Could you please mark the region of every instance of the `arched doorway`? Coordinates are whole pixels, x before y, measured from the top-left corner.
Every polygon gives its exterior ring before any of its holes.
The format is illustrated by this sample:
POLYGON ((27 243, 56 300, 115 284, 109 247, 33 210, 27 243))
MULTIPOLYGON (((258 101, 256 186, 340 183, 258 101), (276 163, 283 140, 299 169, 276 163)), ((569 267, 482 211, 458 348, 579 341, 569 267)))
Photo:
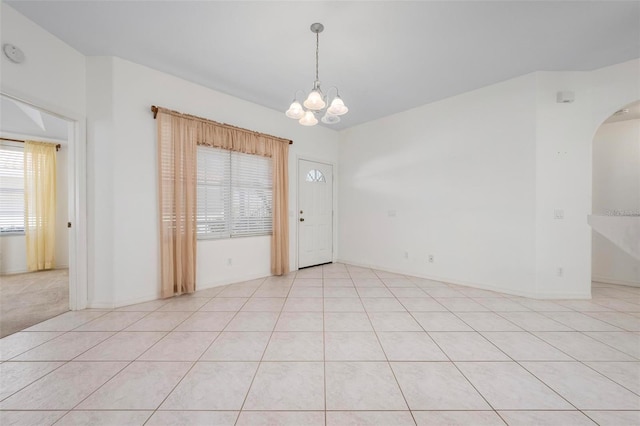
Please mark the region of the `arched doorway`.
POLYGON ((593 138, 592 177, 592 214, 589 220, 592 227, 592 293, 596 294, 613 285, 624 285, 640 287, 640 100, 622 107, 601 124, 593 138))

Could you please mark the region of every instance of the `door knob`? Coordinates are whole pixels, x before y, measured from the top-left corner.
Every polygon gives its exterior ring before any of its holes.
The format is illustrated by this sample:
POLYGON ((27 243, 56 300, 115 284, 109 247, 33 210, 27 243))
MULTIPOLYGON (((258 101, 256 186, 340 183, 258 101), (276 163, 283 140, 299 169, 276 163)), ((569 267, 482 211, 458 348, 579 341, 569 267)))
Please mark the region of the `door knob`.
POLYGON ((300 218, 299 220, 300 222, 304 222, 304 218, 300 218))

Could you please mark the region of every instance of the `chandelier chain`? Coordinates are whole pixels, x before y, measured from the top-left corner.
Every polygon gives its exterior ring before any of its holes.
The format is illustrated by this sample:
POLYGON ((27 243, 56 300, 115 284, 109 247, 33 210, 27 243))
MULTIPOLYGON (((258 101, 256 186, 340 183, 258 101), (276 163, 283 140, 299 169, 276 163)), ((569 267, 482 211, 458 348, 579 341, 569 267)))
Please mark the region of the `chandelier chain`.
POLYGON ((319 33, 316 33, 316 76, 315 81, 319 80, 319 33))

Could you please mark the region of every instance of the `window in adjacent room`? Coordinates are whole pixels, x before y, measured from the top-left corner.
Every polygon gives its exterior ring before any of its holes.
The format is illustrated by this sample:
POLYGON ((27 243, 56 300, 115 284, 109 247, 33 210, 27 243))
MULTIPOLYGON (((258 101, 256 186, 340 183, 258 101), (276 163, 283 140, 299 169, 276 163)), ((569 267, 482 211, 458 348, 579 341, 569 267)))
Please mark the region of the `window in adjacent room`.
POLYGON ((24 160, 23 147, 14 145, 9 143, 2 143, 0 146, 0 235, 15 234, 20 234, 24 233, 24 160))
POLYGON ((272 158, 246 154, 222 149, 199 146, 197 152, 197 230, 198 238, 230 238, 234 237, 268 235, 272 233, 272 158))

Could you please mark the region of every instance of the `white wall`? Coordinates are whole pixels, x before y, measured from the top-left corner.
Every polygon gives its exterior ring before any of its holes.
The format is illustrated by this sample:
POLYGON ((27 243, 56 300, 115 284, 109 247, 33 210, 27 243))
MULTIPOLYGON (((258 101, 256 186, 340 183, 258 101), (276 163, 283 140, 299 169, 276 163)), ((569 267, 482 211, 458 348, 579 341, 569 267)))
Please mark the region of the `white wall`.
POLYGON ((0 54, 0 91, 47 110, 75 120, 77 124, 70 135, 73 145, 70 149, 68 159, 73 166, 68 178, 76 183, 74 194, 68 194, 70 198, 68 216, 73 225, 72 234, 79 237, 69 240, 70 251, 76 255, 70 259, 72 272, 69 276, 70 284, 70 305, 73 309, 85 307, 87 266, 85 241, 88 223, 92 219, 85 216, 86 202, 85 197, 86 189, 84 161, 80 160, 85 158, 85 117, 86 113, 85 66, 85 57, 75 50, 2 2, 0 6, 0 44, 11 43, 22 49, 25 55, 25 62, 16 65, 0 54))
POLYGON ((591 150, 593 135, 604 119, 620 108, 640 98, 640 60, 635 60, 590 72, 541 72, 511 80, 378 120, 341 132, 340 239, 340 260, 374 267, 534 297, 565 298, 589 298, 591 286, 591 231, 587 224, 587 216, 591 211, 591 150), (569 104, 556 103, 556 92, 569 89, 576 93, 576 102, 569 104), (554 219, 555 209, 564 210, 564 220, 554 219), (429 252, 436 256, 433 265, 424 260, 429 252), (396 217, 388 217, 389 210, 396 211, 396 217), (410 259, 402 258, 406 250, 410 259))
POLYGON ((590 210, 591 153, 590 149, 593 132, 590 123, 592 103, 588 91, 590 78, 588 73, 575 73, 537 72, 536 160, 536 285, 532 292, 545 297, 562 298, 589 298, 591 289, 590 274, 590 263, 582 264, 585 258, 590 259, 590 229, 587 223, 587 216, 590 210), (557 91, 575 91, 575 103, 557 103, 557 91), (563 210, 564 219, 555 219, 555 210, 563 210))
MULTIPOLYGON (((616 211, 640 214, 640 120, 635 119, 603 124, 597 131, 593 144, 593 215, 614 215, 616 211)), ((596 281, 640 286, 640 262, 599 234, 593 231, 592 248, 592 279, 596 281)))
POLYGON ((85 57, 75 50, 2 2, 0 6, 0 44, 11 43, 22 49, 25 55, 25 61, 21 64, 15 64, 2 55, 0 61, 0 91, 33 102, 42 107, 64 113, 68 116, 84 116, 85 106, 85 57))
MULTIPOLYGON (((105 306, 122 305, 156 298, 159 293, 159 259, 157 211, 156 124, 150 111, 150 105, 157 105, 294 140, 289 155, 291 264, 295 269, 296 225, 294 213, 296 205, 296 158, 301 155, 337 164, 338 133, 322 127, 306 128, 285 117, 283 113, 259 106, 203 87, 161 72, 117 58, 88 57, 87 62, 88 100, 88 135, 90 159, 90 186, 96 189, 90 197, 94 204, 93 215, 101 226, 95 228, 91 241, 94 286, 90 290, 90 306, 105 306)), ((199 289, 271 274, 269 238, 257 237, 232 240, 198 241, 197 280, 199 289), (225 264, 232 257, 232 266, 225 264)))
POLYGON ((113 216, 114 194, 113 183, 116 170, 114 164, 114 146, 115 142, 113 88, 113 58, 94 58, 87 59, 87 148, 87 201, 89 222, 88 231, 88 291, 87 298, 90 306, 97 301, 108 307, 115 297, 114 272, 115 265, 114 254, 114 231, 116 224, 113 216))
MULTIPOLYGON (((35 104, 43 108, 74 116, 85 116, 85 57, 4 3, 0 3, 0 44, 11 43, 22 49, 25 55, 25 62, 16 64, 7 59, 4 55, 0 55, 0 91, 35 104)), ((68 159, 68 150, 65 146, 58 154, 58 225, 56 229, 57 235, 63 237, 57 239, 56 252, 59 267, 68 266, 68 243, 66 223, 68 219, 67 179, 68 159)), ((26 272, 26 261, 24 255, 24 236, 2 237, 3 251, 3 270, 7 272, 26 272), (9 260, 6 251, 17 254, 9 260)))
POLYGON ((341 180, 339 200, 340 234, 340 260, 452 282, 527 294, 535 281, 535 101, 536 77, 531 74, 368 123, 342 132, 340 159, 341 180), (434 263, 427 262, 429 253, 434 255, 434 263), (395 217, 388 216, 390 211, 395 211, 395 217))
POLYGON ((604 120, 623 106, 640 99, 640 60, 635 60, 589 72, 538 72, 537 98, 536 185, 536 284, 535 293, 541 296, 562 298, 567 297, 589 298, 591 290, 591 230, 587 223, 587 217, 592 211, 592 146, 595 133, 604 120), (556 92, 565 90, 575 91, 575 102, 570 104, 560 104, 556 102, 556 92), (564 209, 564 220, 554 219, 554 209, 564 209), (563 269, 562 276, 558 276, 558 267, 563 269))
MULTIPOLYGON (((589 297, 590 285, 590 232, 585 219, 591 208, 591 143, 597 127, 617 109, 640 98, 640 61, 636 60, 586 73, 535 73, 352 128, 339 136, 343 144, 337 184, 340 202, 340 259, 526 295, 557 297, 589 297), (567 105, 554 103, 557 90, 575 90, 577 102, 567 105), (562 223, 552 218, 554 209, 563 208, 566 216, 562 223), (423 256, 434 253, 436 262, 428 265, 423 256), (563 277, 557 277, 557 267, 563 267, 563 277), (387 216, 389 210, 396 210, 395 219, 387 216), (403 251, 409 251, 409 260, 403 260, 403 251)), ((282 114, 116 58, 90 58, 87 68, 85 57, 3 3, 0 7, 0 42, 17 44, 26 54, 26 62, 17 66, 0 54, 0 90, 70 117, 84 117, 90 109, 88 168, 90 255, 90 299, 95 306, 111 306, 156 297, 158 286, 155 175, 155 122, 150 118, 149 105, 155 104, 295 140, 290 157, 291 214, 295 213, 295 159, 300 155, 334 163, 338 157, 337 134, 321 127, 305 129, 282 114)), ((225 270, 198 271, 201 286, 213 285, 268 271, 268 257, 262 252, 260 239, 255 239, 250 251, 222 242, 200 242, 200 255, 234 257, 234 266, 225 270), (248 271, 235 265, 255 265, 248 271)), ((291 221, 291 258, 295 260, 296 225, 291 221)))
MULTIPOLYGON (((87 58, 5 4, 0 3, 1 42, 15 44, 24 51, 27 60, 21 65, 14 64, 1 54, 0 88, 2 92, 81 121, 81 131, 87 115, 87 216, 89 286, 88 299, 93 306, 112 306, 156 298, 158 294, 158 268, 156 190, 155 123, 149 110, 150 105, 155 104, 295 140, 290 152, 290 214, 295 212, 296 177, 295 173, 297 156, 303 156, 337 164, 337 133, 322 127, 304 128, 286 118, 282 112, 267 109, 159 72, 114 58, 87 58)), ((230 242, 208 241, 199 243, 199 259, 198 282, 200 287, 222 284, 269 273, 269 250, 264 237, 230 242), (220 268, 213 259, 233 257, 233 267, 220 268)), ((291 216, 291 267, 296 268, 296 225, 291 216)))

